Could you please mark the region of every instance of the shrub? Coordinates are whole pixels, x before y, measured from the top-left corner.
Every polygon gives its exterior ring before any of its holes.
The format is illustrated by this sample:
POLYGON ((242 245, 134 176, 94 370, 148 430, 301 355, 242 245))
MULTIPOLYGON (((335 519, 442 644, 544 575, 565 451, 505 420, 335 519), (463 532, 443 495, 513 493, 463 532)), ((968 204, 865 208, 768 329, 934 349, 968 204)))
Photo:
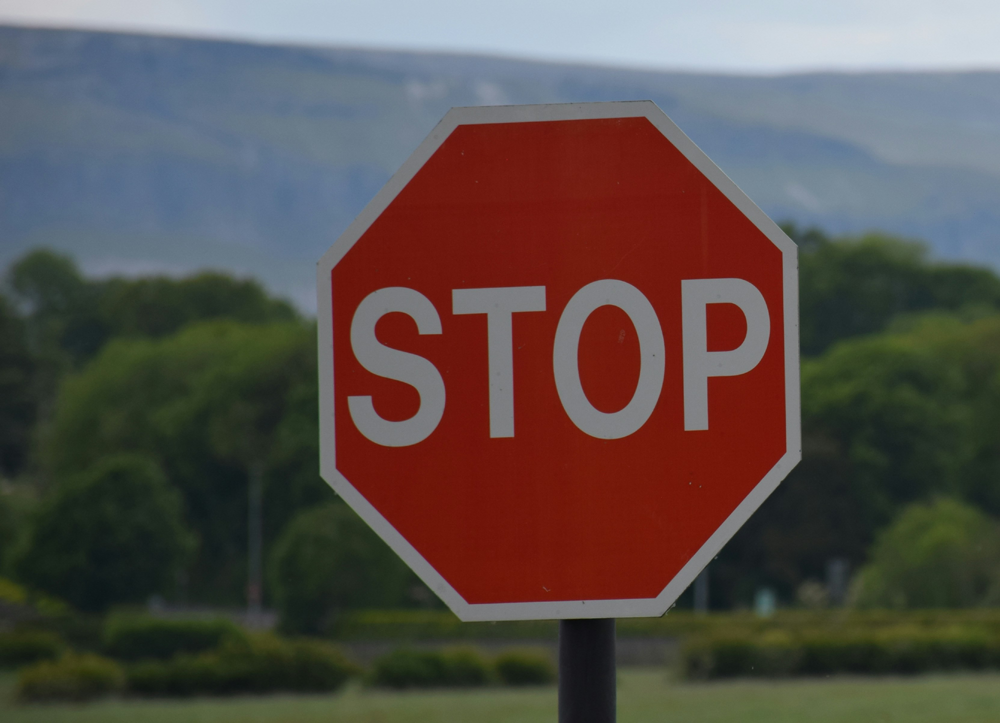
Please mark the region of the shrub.
POLYGON ((54 633, 43 631, 15 631, 0 634, 0 668, 7 667, 15 667, 44 660, 53 660, 60 657, 65 648, 64 642, 54 633))
POLYGON ((31 630, 42 630, 53 633, 66 642, 67 647, 74 650, 101 653, 103 629, 104 627, 102 619, 96 616, 79 614, 65 607, 61 609, 52 607, 50 613, 40 604, 36 609, 44 615, 30 622, 31 630))
POLYGON ((917 503, 907 507, 891 525, 878 536, 874 545, 870 563, 860 572, 856 589, 857 603, 863 607, 903 608, 941 608, 972 607, 999 602, 1000 593, 1000 529, 994 521, 976 509, 954 500, 943 499, 929 504, 917 503))
POLYGON ((124 680, 122 669, 113 661, 91 654, 79 655, 69 654, 56 661, 48 661, 37 663, 22 670, 16 683, 16 695, 19 700, 26 702, 64 701, 84 701, 121 691, 124 680))
POLYGON ((217 648, 227 642, 245 642, 246 636, 238 626, 227 620, 167 620, 135 615, 119 615, 109 617, 104 628, 102 641, 104 652, 114 658, 130 661, 145 659, 168 659, 182 653, 193 654, 217 648))
POLYGON ((804 675, 825 675, 841 673, 864 674, 882 674, 890 672, 891 666, 889 646, 881 644, 874 635, 856 632, 843 635, 822 634, 810 636, 802 641, 802 651, 801 664, 798 670, 791 672, 804 675))
POLYGON ((28 605, 28 593, 26 589, 14 582, 6 578, 0 577, 0 602, 4 602, 16 605, 28 605))
POLYGON ((456 649, 441 651, 404 649, 396 650, 376 660, 369 678, 370 684, 379 687, 397 688, 468 687, 487 685, 492 677, 489 664, 479 653, 470 649, 456 649))
POLYGON ((685 644, 681 656, 683 676, 690 679, 703 679, 724 678, 750 674, 753 668, 754 644, 748 639, 714 638, 712 639, 696 639, 685 644))
POLYGON ((303 692, 315 692, 332 691, 340 688, 351 677, 358 676, 362 670, 346 659, 340 651, 328 644, 311 640, 299 640, 291 642, 291 675, 288 689, 303 692))
POLYGON ((549 658, 543 653, 531 651, 508 651, 497 656, 494 662, 494 667, 498 678, 503 684, 511 686, 546 685, 556 681, 556 670, 549 658))
POLYGON ((191 538, 182 525, 179 495, 152 460, 133 454, 122 454, 106 458, 80 476, 61 483, 40 506, 32 531, 13 563, 20 580, 43 591, 59 596, 84 612, 100 611, 114 603, 139 602, 172 582, 174 573, 190 546, 191 538))
POLYGON ((421 651, 409 649, 398 649, 376 660, 368 680, 373 686, 395 688, 399 689, 411 687, 430 687, 441 685, 444 677, 443 666, 440 653, 432 651, 421 651))
POLYGON ((692 679, 710 679, 740 677, 814 676, 836 674, 910 674, 954 670, 977 670, 1000 667, 1000 639, 997 635, 974 630, 928 631, 915 628, 900 628, 879 631, 849 630, 839 633, 812 631, 795 638, 786 633, 736 637, 703 637, 688 641, 682 650, 681 665, 683 676, 692 679))
POLYGON ((440 654, 443 661, 443 682, 446 687, 476 687, 486 685, 492 681, 493 671, 489 663, 475 650, 468 648, 457 648, 450 650, 442 651, 440 654))
POLYGON ((253 637, 241 642, 229 642, 218 650, 196 655, 180 655, 168 661, 143 661, 127 668, 128 690, 138 695, 155 696, 223 695, 240 693, 299 692, 327 692, 337 690, 359 670, 334 647, 317 641, 299 640, 288 641, 267 635, 253 637))

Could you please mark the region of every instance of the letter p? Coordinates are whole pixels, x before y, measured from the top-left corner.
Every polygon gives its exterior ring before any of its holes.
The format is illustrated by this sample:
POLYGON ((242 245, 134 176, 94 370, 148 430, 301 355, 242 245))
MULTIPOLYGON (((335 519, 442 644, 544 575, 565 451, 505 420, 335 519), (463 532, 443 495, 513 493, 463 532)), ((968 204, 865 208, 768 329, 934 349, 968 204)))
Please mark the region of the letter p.
POLYGON ((708 430, 709 426, 708 409, 708 377, 741 376, 755 368, 762 358, 767 348, 770 335, 770 319, 766 302, 758 289, 747 281, 735 278, 681 280, 682 305, 683 380, 684 400, 684 431, 708 430), (745 316, 747 329, 745 338, 740 346, 730 351, 709 352, 707 348, 707 304, 726 303, 736 305, 745 316))

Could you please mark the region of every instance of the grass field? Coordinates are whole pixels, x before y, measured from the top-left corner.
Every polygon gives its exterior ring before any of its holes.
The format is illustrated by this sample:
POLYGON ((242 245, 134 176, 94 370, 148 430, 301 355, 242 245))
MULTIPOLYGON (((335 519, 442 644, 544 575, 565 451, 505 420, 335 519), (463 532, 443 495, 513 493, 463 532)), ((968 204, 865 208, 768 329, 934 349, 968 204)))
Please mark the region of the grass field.
MULTIPOLYGON (((907 679, 838 679, 804 682, 749 682, 698 684, 681 684, 668 681, 662 670, 628 669, 621 672, 618 694, 620 723, 672 722, 703 723, 989 723, 1000 720, 1000 674, 916 677, 907 679)), ((5 723, 122 723, 140 720, 144 723, 314 723, 445 723, 553 723, 556 719, 556 692, 554 688, 524 691, 440 692, 385 693, 353 688, 334 696, 273 697, 180 701, 134 701, 112 700, 82 705, 16 705, 11 702, 13 676, 0 676, 0 719, 5 723)))

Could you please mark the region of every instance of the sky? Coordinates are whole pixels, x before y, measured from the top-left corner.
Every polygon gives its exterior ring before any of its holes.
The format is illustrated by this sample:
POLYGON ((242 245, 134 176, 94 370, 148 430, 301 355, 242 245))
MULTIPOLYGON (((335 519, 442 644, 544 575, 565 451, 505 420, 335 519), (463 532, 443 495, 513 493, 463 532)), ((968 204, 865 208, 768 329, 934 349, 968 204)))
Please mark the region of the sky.
POLYGON ((821 70, 1000 68, 1000 2, 994 0, 641 0, 505 0, 498 2, 455 0, 0 0, 0 23, 40 26, 125 30, 249 40, 377 48, 469 52, 525 58, 657 69, 681 69, 757 73, 821 70))

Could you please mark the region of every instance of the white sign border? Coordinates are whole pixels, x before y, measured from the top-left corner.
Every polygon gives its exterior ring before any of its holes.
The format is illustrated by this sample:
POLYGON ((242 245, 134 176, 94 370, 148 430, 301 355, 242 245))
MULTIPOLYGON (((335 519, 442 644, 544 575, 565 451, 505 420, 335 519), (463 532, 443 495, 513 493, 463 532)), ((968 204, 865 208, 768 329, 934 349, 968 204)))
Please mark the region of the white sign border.
POLYGON ((798 260, 796 244, 765 214, 651 101, 614 102, 453 108, 320 259, 317 266, 317 307, 320 408, 320 473, 328 483, 463 621, 489 621, 662 616, 801 459, 798 300, 798 260), (487 604, 469 604, 336 468, 336 442, 335 438, 331 271, 459 125, 645 117, 691 162, 783 253, 783 278, 786 397, 786 453, 661 592, 653 599, 581 600, 487 604))

